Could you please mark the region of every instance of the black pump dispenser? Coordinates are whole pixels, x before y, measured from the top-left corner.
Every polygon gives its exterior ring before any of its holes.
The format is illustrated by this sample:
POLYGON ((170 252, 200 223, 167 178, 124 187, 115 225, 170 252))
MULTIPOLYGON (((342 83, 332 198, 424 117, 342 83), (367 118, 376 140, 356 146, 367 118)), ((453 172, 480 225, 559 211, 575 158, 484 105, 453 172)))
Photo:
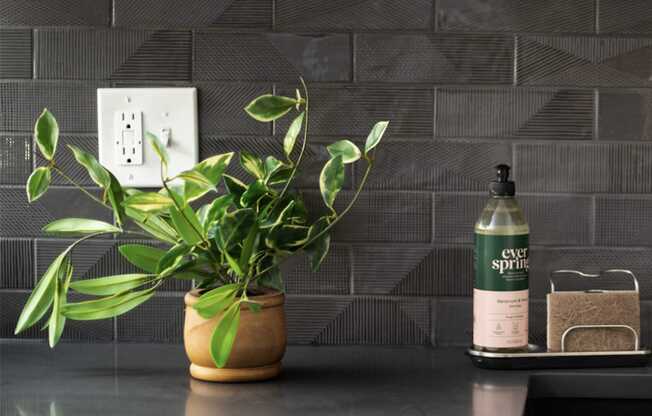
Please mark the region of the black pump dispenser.
POLYGON ((495 181, 490 182, 489 188, 491 196, 515 196, 515 183, 509 179, 510 166, 506 164, 500 164, 495 166, 497 178, 495 181))

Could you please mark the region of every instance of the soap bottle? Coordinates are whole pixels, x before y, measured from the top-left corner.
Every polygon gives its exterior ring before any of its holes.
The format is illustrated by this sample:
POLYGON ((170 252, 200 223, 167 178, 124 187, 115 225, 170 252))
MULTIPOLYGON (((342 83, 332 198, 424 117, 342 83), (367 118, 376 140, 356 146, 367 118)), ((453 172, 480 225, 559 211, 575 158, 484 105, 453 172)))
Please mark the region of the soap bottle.
POLYGON ((528 313, 529 291, 528 280, 529 262, 529 228, 524 216, 515 198, 515 183, 509 179, 510 166, 501 164, 495 167, 497 178, 489 184, 490 198, 475 225, 475 275, 473 297, 473 345, 475 350, 495 352, 518 352, 527 350, 528 342, 528 313))

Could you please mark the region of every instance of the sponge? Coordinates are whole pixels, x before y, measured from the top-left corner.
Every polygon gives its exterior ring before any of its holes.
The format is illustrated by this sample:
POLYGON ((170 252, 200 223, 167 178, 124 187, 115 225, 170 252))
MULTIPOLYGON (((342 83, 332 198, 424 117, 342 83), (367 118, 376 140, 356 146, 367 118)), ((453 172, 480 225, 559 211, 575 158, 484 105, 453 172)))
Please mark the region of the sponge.
MULTIPOLYGON (((603 292, 569 291, 554 292, 547 295, 547 312, 548 316, 547 331, 547 347, 550 352, 561 352, 561 336, 569 328, 576 325, 627 325, 633 328, 640 340, 640 316, 639 293, 635 291, 623 291, 607 291, 603 292)), ((626 351, 635 349, 635 340, 631 331, 625 328, 589 328, 572 330, 565 338, 565 351, 573 352, 604 351, 626 351)))

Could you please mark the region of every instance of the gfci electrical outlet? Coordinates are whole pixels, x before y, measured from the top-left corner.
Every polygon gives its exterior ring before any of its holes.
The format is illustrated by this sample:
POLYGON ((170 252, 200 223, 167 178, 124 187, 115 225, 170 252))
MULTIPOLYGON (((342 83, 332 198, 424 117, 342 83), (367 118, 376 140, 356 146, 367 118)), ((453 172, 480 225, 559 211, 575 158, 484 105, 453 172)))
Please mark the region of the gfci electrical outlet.
POLYGON ((167 175, 171 177, 194 166, 198 160, 197 95, 195 88, 104 88, 97 90, 99 157, 100 163, 110 170, 123 185, 134 187, 162 187, 160 160, 145 138, 146 131, 154 134, 165 145, 170 158, 167 175))

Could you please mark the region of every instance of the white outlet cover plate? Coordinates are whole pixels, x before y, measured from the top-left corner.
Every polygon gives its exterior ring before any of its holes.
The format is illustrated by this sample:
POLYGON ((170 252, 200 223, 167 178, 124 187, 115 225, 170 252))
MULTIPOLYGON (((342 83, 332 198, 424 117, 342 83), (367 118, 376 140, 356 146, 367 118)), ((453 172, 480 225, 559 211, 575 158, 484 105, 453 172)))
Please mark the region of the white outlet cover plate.
POLYGON ((151 132, 161 139, 163 129, 169 129, 170 139, 167 148, 170 159, 167 175, 171 177, 194 166, 198 161, 197 88, 102 88, 97 90, 98 128, 98 150, 100 163, 113 173, 123 185, 131 187, 162 187, 160 175, 160 160, 144 137, 146 132, 151 132), (123 112, 142 112, 142 164, 126 164, 118 158, 116 148, 122 136, 120 124, 116 122, 116 115, 123 112))

